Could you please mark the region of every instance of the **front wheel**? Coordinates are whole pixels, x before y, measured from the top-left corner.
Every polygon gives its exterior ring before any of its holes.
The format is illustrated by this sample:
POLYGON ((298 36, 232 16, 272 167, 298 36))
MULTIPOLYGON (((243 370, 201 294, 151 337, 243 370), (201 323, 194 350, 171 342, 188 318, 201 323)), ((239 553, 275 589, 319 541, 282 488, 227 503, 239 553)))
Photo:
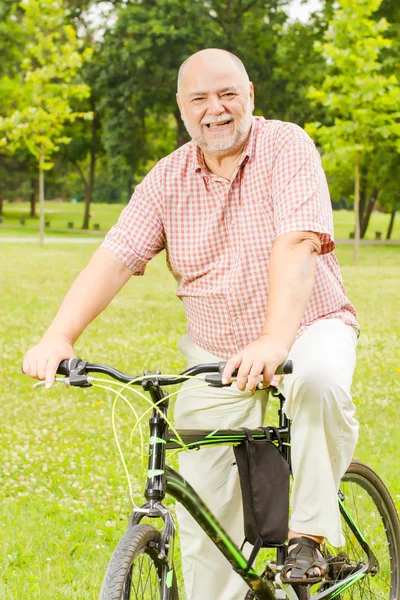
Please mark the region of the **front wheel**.
POLYGON ((170 590, 169 600, 178 600, 178 592, 175 573, 171 572, 167 564, 158 557, 158 550, 160 534, 154 527, 143 524, 139 524, 129 528, 116 547, 109 564, 104 578, 99 600, 161 600, 166 597, 164 589, 170 590))

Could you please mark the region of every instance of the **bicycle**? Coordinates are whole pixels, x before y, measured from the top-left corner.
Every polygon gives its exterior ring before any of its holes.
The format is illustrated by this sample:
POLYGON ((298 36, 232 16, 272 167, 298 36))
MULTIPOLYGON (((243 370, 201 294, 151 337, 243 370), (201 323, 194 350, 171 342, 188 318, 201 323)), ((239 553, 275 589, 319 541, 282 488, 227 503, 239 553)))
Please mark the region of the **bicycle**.
MULTIPOLYGON (((170 511, 161 503, 167 494, 183 504, 250 588, 244 600, 256 599, 261 600, 295 600, 307 598, 314 600, 377 597, 389 600, 397 600, 400 586, 400 527, 395 507, 388 491, 376 473, 366 465, 354 460, 343 477, 338 495, 339 505, 346 544, 342 549, 327 547, 329 571, 324 580, 312 587, 308 585, 285 585, 280 580, 279 574, 286 556, 286 544, 276 548, 276 557, 267 563, 262 573, 258 574, 221 526, 194 490, 179 474, 166 464, 166 451, 182 449, 182 443, 188 448, 197 450, 219 444, 234 446, 245 440, 244 430, 191 431, 183 430, 174 432, 167 427, 169 396, 162 387, 184 383, 187 378, 203 376, 206 384, 222 388, 221 377, 224 363, 197 365, 176 376, 164 376, 159 372, 144 371, 144 376, 129 376, 111 367, 89 363, 75 358, 60 363, 57 373, 67 376, 65 381, 72 386, 88 387, 92 385, 91 373, 103 373, 124 384, 142 386, 150 395, 153 405, 150 428, 147 480, 144 494, 146 502, 131 514, 127 531, 118 544, 108 565, 99 600, 178 600, 179 594, 174 565, 175 526, 170 511), (162 520, 163 528, 161 532, 151 525, 140 523, 145 518, 162 520)), ((275 429, 283 442, 283 451, 286 459, 290 464, 290 423, 283 411, 284 396, 276 389, 269 387, 270 393, 279 400, 278 416, 280 425, 275 429)), ((265 429, 251 430, 252 437, 261 439, 265 436, 265 429)), ((290 360, 281 366, 280 373, 291 372, 290 360)))

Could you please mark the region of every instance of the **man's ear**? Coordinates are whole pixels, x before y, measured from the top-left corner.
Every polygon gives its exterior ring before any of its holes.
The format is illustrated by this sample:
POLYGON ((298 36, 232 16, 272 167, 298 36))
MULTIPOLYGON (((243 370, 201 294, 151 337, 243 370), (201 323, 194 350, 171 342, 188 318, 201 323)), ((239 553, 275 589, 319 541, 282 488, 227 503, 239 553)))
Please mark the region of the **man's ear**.
POLYGON ((254 87, 252 82, 250 82, 249 89, 249 93, 252 105, 252 111, 254 111, 255 104, 254 103, 254 87))
POLYGON ((182 111, 182 107, 181 100, 179 94, 180 93, 176 93, 176 99, 180 112, 182 120, 183 118, 182 111))

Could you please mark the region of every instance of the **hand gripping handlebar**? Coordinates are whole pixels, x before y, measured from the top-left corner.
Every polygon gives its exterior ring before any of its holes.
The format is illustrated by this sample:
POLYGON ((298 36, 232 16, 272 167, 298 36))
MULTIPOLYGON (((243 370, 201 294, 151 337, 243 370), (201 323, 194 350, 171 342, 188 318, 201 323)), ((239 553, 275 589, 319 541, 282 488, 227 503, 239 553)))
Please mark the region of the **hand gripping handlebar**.
MULTIPOLYGON (((114 368, 105 365, 89 363, 78 358, 73 358, 61 361, 56 373, 67 376, 69 385, 80 387, 90 387, 91 385, 88 375, 91 373, 102 373, 110 376, 119 381, 136 385, 142 385, 143 381, 143 375, 133 376, 129 376, 114 368)), ((226 387, 222 382, 222 373, 226 365, 225 361, 220 363, 202 364, 190 368, 175 377, 163 376, 159 372, 151 374, 163 385, 172 385, 182 383, 187 379, 187 376, 194 376, 202 374, 206 374, 205 381, 214 387, 226 387)), ((286 360, 276 370, 275 374, 289 374, 293 372, 293 364, 291 360, 286 360)), ((237 374, 237 370, 232 375, 234 378, 237 374)))

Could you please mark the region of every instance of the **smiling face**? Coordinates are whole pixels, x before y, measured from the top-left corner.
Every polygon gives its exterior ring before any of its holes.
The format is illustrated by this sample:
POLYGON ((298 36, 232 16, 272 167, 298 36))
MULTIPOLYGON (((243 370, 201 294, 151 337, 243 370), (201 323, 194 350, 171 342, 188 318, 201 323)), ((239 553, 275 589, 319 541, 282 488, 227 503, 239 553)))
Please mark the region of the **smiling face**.
POLYGON ((254 108, 254 91, 245 71, 235 59, 227 52, 220 50, 208 49, 195 54, 184 64, 178 84, 177 100, 185 126, 189 134, 205 153, 218 156, 224 156, 238 151, 244 143, 250 130, 252 122, 252 112, 254 108))

